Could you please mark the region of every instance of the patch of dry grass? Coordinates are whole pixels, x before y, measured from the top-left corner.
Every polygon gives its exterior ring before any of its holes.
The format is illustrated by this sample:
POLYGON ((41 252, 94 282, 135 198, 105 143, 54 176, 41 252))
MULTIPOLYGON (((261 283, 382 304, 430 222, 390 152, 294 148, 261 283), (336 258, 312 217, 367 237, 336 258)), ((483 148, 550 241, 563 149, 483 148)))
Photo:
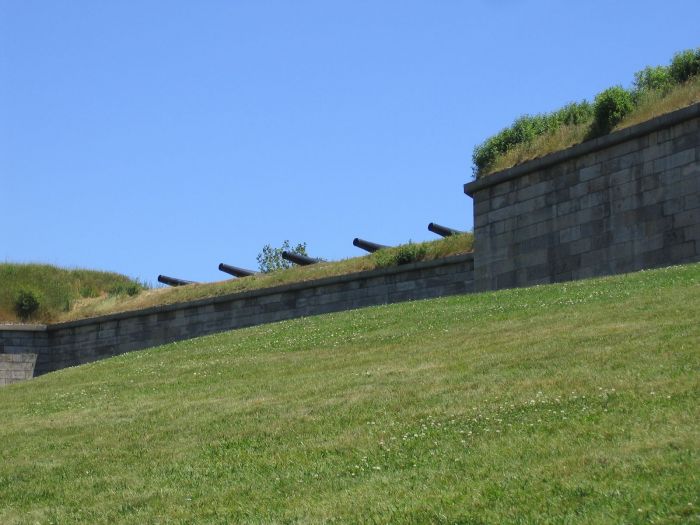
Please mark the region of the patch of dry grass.
POLYGON ((700 102, 700 76, 692 79, 686 83, 675 88, 668 94, 664 96, 658 93, 649 93, 641 100, 636 110, 622 121, 614 130, 623 129, 635 125, 653 118, 691 105, 700 102))

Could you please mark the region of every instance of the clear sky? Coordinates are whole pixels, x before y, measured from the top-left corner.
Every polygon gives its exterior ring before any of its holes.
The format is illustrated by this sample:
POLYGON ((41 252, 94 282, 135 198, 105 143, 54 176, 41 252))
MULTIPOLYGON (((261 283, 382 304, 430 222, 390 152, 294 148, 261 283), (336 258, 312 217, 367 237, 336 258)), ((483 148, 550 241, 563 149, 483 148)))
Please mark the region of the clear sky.
POLYGON ((607 86, 632 83, 633 73, 647 65, 667 64, 674 52, 700 45, 700 1, 522 0, 383 0, 188 1, 0 0, 0 204, 4 218, 0 235, 0 261, 37 262, 116 271, 154 283, 159 273, 200 281, 225 279, 217 269, 219 261, 256 269, 255 258, 265 244, 306 241, 311 255, 337 259, 364 254, 350 243, 355 236, 386 244, 437 238, 425 228, 430 221, 468 230, 472 227, 471 201, 461 189, 471 178, 472 147, 522 114, 553 110, 572 100, 590 99, 607 86))

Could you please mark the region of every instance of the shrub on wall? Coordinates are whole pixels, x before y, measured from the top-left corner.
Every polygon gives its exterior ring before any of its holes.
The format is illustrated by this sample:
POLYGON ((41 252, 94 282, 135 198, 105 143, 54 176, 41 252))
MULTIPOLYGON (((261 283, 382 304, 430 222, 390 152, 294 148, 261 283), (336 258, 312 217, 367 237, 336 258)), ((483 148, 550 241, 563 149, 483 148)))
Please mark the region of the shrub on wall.
POLYGON ((524 115, 515 120, 512 126, 501 131, 474 148, 473 159, 476 173, 487 169, 492 166, 496 159, 518 145, 531 143, 535 138, 555 131, 565 125, 579 125, 590 121, 592 117, 593 106, 586 101, 571 103, 554 112, 535 115, 524 115))
POLYGON ((634 89, 635 94, 640 94, 646 92, 655 91, 665 93, 674 85, 674 81, 670 73, 670 68, 665 66, 659 66, 653 67, 649 66, 635 74, 634 89))
POLYGON ((21 289, 16 293, 14 304, 15 312, 21 320, 27 320, 31 318, 33 314, 38 311, 40 304, 40 300, 38 294, 29 289, 21 289))
POLYGON ((264 246, 262 250, 257 256, 257 261, 259 266, 259 270, 263 273, 268 273, 283 269, 292 268, 294 264, 282 258, 282 251, 290 251, 301 255, 308 256, 306 242, 298 243, 296 246, 292 247, 289 240, 285 240, 281 247, 275 248, 268 244, 264 246))
POLYGON ((594 118, 591 133, 592 136, 597 136, 609 133, 622 119, 634 109, 634 102, 632 93, 620 86, 616 86, 607 89, 596 96, 593 107, 594 118))
POLYGON ((685 82, 694 76, 700 74, 700 48, 693 50, 688 50, 677 53, 673 58, 669 70, 670 75, 676 83, 681 83, 685 82))
POLYGON ((377 267, 387 267, 401 265, 423 260, 426 256, 427 250, 426 246, 422 244, 417 244, 409 241, 408 243, 394 248, 381 249, 373 254, 377 267))

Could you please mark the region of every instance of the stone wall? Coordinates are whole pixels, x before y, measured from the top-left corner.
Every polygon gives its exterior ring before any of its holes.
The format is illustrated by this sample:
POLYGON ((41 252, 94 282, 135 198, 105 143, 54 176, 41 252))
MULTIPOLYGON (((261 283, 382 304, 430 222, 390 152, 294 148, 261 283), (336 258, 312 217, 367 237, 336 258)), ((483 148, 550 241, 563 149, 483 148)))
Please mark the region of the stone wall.
POLYGON ((465 185, 465 192, 474 198, 475 247, 475 289, 483 290, 540 284, 691 262, 700 260, 700 103, 689 107, 486 177, 465 185))
POLYGON ((35 375, 85 363, 130 351, 151 347, 170 342, 253 325, 380 304, 473 292, 473 254, 465 254, 441 259, 287 285, 232 294, 224 296, 77 321, 43 326, 0 326, 0 353, 13 354, 37 354, 35 375))
POLYGON ((33 377, 37 354, 23 353, 21 354, 0 354, 0 386, 4 386, 10 384, 30 379, 33 377))

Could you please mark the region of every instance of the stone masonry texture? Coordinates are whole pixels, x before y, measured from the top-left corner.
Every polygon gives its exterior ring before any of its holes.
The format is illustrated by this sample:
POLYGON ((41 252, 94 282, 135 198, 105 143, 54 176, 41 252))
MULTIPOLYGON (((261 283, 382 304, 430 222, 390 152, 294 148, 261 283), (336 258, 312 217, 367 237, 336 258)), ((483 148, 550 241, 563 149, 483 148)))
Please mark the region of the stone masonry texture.
POLYGON ((23 353, 21 354, 0 354, 0 386, 3 386, 32 378, 34 373, 35 364, 37 355, 30 353, 23 353))
POLYGON ((700 103, 592 141, 538 159, 465 185, 465 192, 474 198, 475 248, 474 275, 476 291, 549 283, 638 270, 700 260, 700 103))
POLYGON ((138 311, 45 326, 29 325, 0 325, 0 386, 56 370, 90 362, 127 352, 233 329, 289 319, 388 303, 468 293, 473 290, 473 254, 464 254, 431 261, 413 263, 400 266, 251 291, 138 311), (17 363, 33 359, 37 360, 31 369, 17 363))

